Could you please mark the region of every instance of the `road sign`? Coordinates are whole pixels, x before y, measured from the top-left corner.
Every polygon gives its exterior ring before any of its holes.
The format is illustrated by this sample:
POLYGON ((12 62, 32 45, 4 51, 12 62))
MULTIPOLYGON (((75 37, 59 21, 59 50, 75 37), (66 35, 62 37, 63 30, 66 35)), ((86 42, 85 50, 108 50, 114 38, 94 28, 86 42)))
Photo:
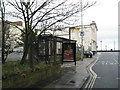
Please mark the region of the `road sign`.
POLYGON ((84 36, 84 32, 82 30, 80 33, 80 36, 84 36))

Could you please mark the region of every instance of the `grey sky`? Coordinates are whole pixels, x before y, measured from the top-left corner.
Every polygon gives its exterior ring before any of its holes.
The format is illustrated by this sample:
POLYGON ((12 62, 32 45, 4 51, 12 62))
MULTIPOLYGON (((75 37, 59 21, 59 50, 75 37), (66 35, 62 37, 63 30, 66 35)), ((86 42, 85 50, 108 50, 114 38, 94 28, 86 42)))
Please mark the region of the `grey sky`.
POLYGON ((106 49, 105 45, 106 46, 107 44, 107 49, 114 49, 114 39, 115 41, 115 46, 116 50, 118 47, 118 1, 120 0, 97 0, 97 2, 96 6, 90 8, 86 11, 84 13, 84 24, 88 24, 92 21, 95 21, 98 27, 98 49, 101 49, 101 45, 100 42, 102 39, 102 49, 106 49))
MULTIPOLYGON (((96 0, 97 2, 98 3, 94 6, 88 9, 84 12, 83 20, 83 24, 89 24, 93 21, 95 21, 98 27, 98 49, 100 49, 101 47, 100 42, 102 39, 103 44, 102 42, 102 48, 104 49, 106 49, 105 47, 107 44, 107 49, 113 49, 114 49, 114 39, 115 41, 115 47, 117 50, 118 46, 118 1, 120 0, 96 0)), ((96 1, 94 0, 82 0, 85 1, 96 1)), ((77 1, 79 0, 74 0, 74 2, 77 1)), ((69 0, 72 1, 73 3, 73 0, 69 0)))

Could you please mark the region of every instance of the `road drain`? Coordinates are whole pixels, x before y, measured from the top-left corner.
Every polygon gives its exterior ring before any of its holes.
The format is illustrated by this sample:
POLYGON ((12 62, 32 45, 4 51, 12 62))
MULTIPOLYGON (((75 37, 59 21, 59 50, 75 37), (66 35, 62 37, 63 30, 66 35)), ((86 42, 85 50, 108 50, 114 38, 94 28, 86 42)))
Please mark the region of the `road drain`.
POLYGON ((73 80, 71 80, 70 83, 75 83, 75 81, 73 80))

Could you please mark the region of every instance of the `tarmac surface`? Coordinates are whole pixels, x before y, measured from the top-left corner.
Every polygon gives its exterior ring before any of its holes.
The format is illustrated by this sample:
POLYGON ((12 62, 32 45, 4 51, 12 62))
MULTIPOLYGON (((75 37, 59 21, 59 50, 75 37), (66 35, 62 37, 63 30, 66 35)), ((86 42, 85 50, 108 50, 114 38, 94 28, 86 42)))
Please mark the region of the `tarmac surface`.
MULTIPOLYGON (((118 52, 102 52, 100 55, 98 61, 97 59, 97 63, 93 66, 93 72, 94 70, 97 75, 96 81, 95 82, 93 88, 102 88, 109 89, 111 88, 113 90, 118 90, 119 84, 118 82, 120 82, 120 78, 118 73, 120 65, 118 61, 118 52)), ((120 90, 120 87, 119 89, 120 90)))
POLYGON ((21 59, 23 55, 23 53, 19 53, 13 52, 14 53, 10 53, 7 58, 7 61, 10 61, 21 60, 21 59))
POLYGON ((96 60, 97 56, 96 54, 95 56, 92 57, 94 58, 86 58, 82 61, 78 61, 77 60, 76 65, 75 67, 74 62, 70 62, 62 63, 64 64, 60 67, 62 68, 61 77, 58 79, 54 81, 48 85, 43 88, 56 88, 57 90, 61 88, 71 88, 80 89, 84 84, 88 78, 89 78, 90 74, 87 70, 87 66, 91 64, 96 60))

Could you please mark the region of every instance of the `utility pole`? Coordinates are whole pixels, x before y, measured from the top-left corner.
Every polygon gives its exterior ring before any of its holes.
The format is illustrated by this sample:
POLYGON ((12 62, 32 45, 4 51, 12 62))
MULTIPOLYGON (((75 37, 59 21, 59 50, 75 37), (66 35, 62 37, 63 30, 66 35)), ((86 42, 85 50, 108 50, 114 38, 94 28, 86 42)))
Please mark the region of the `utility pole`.
POLYGON ((105 45, 106 50, 107 52, 107 45, 105 45))
POLYGON ((102 50, 102 40, 100 41, 101 45, 101 52, 102 50))
POLYGON ((115 49, 115 39, 114 41, 114 51, 115 49))
POLYGON ((83 29, 83 13, 82 6, 83 8, 82 4, 82 0, 81 1, 81 29, 80 33, 81 39, 81 59, 83 62, 83 53, 84 55, 83 51, 84 53, 83 47, 84 49, 83 44, 83 38, 84 34, 83 29))

